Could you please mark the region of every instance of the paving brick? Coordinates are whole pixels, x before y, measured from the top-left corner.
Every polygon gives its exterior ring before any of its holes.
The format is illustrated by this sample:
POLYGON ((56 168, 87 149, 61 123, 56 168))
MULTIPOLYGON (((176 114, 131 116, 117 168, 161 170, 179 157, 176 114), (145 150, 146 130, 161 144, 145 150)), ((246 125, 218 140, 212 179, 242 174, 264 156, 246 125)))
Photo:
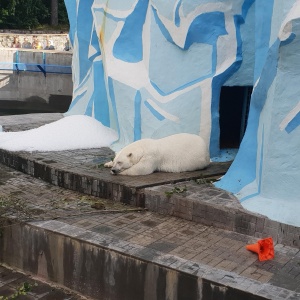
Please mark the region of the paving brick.
MULTIPOLYGON (((144 261, 152 261, 191 274, 206 275, 233 285, 238 284, 251 293, 273 294, 277 297, 293 297, 300 285, 299 265, 299 228, 279 223, 245 211, 233 196, 210 185, 198 184, 193 181, 185 181, 187 189, 185 194, 168 197, 164 193, 183 183, 167 184, 166 179, 172 181, 187 179, 181 174, 154 174, 141 178, 127 178, 120 176, 111 177, 108 170, 94 168, 97 163, 113 154, 109 149, 87 149, 81 150, 11 155, 0 150, 1 161, 16 166, 22 165, 22 169, 32 174, 38 169, 36 165, 43 165, 38 171, 48 173, 52 184, 66 186, 74 190, 66 190, 2 166, 0 172, 1 185, 0 196, 6 196, 24 200, 28 208, 39 210, 39 214, 34 216, 30 226, 58 233, 117 251, 144 261), (259 262, 256 254, 246 250, 245 246, 271 234, 275 242, 275 259, 267 262, 259 262), (146 193, 145 204, 152 212, 125 211, 136 207, 119 203, 123 193, 128 203, 136 203, 139 188, 146 193), (111 199, 102 199, 106 211, 95 210, 91 206, 101 195, 111 199), (274 290, 264 286, 269 283, 278 288, 274 290), (285 293, 282 289, 286 289, 291 293, 285 293), (78 190, 87 194, 80 194, 78 190)), ((0 285, 4 286, 0 276, 0 285)))

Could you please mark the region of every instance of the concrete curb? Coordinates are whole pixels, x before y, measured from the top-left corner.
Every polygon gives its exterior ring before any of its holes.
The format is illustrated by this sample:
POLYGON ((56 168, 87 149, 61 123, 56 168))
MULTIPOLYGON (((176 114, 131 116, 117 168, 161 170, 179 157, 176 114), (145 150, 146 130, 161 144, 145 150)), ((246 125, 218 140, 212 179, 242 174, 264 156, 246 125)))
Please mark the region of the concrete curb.
POLYGON ((180 299, 246 299, 297 299, 300 294, 268 284, 246 278, 237 274, 210 267, 206 265, 163 253, 159 251, 86 230, 54 220, 15 225, 6 227, 4 231, 0 257, 2 261, 43 278, 63 285, 84 295, 97 299, 120 299, 121 294, 123 299, 180 299), (14 243, 10 242, 13 235, 14 243))

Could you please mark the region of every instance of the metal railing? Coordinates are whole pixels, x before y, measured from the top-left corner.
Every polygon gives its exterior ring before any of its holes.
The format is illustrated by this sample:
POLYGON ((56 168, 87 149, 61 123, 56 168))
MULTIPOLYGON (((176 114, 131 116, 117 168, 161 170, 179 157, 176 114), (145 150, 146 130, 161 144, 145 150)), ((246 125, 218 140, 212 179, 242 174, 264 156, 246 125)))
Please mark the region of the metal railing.
POLYGON ((0 62, 0 70, 12 71, 16 71, 17 73, 22 72, 42 72, 46 78, 46 73, 59 74, 72 74, 72 69, 70 65, 62 65, 46 64, 46 53, 42 52, 42 63, 28 63, 20 62, 19 59, 19 55, 18 51, 16 51, 15 62, 0 62))

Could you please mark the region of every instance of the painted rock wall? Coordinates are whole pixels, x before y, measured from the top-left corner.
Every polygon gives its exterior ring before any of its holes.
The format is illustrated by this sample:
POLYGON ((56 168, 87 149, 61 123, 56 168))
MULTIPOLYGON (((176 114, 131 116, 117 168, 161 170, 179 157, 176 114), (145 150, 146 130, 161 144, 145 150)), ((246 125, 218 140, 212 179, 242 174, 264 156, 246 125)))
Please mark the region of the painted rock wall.
POLYGON ((228 172, 217 185, 222 188, 231 191, 237 195, 244 207, 268 216, 272 219, 278 220, 282 222, 300 226, 299 214, 300 206, 300 103, 300 1, 263 1, 255 3, 256 17, 256 23, 261 30, 256 30, 255 87, 252 96, 247 130, 236 159, 228 172))
POLYGON ((70 38, 74 48, 73 63, 73 100, 67 115, 78 114, 90 115, 118 132, 119 139, 112 147, 115 151, 135 140, 148 137, 158 138, 180 132, 188 132, 202 135, 210 145, 211 158, 220 155, 219 142, 219 106, 220 90, 223 85, 234 86, 254 85, 247 129, 236 158, 230 169, 217 186, 232 192, 240 199, 244 207, 285 223, 300 225, 297 214, 300 210, 299 191, 300 171, 300 104, 299 100, 300 40, 300 0, 271 0, 266 1, 244 0, 176 0, 172 1, 158 0, 65 0, 71 25, 70 38))
MULTIPOLYGON (((188 132, 202 135, 210 145, 211 156, 219 155, 219 95, 221 86, 242 64, 242 48, 241 27, 244 23, 249 9, 253 5, 253 0, 200 1, 188 0, 171 1, 159 0, 116 0, 112 1, 96 0, 65 0, 71 25, 70 35, 74 50, 73 70, 74 78, 74 92, 72 104, 67 114, 84 114, 93 116, 105 125, 117 130, 120 139, 111 147, 117 150, 133 141, 147 137, 158 138, 181 132, 188 132)), ((252 84, 253 73, 248 72, 242 78, 252 84)), ((254 62, 250 60, 249 65, 253 66, 254 62)))

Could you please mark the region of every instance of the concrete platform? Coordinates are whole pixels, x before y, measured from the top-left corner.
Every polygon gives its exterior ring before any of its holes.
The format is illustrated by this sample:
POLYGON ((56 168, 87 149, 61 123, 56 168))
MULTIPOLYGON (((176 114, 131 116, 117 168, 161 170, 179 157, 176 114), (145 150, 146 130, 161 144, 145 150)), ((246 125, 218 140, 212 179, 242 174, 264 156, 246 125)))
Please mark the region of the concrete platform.
MULTIPOLYGON (((63 285, 93 299, 300 299, 300 269, 299 228, 278 223, 244 210, 233 196, 208 184, 205 178, 226 172, 229 164, 212 164, 207 170, 177 174, 159 173, 138 177, 113 176, 100 165, 113 153, 108 149, 38 153, 14 153, 1 150, 0 159, 2 163, 0 175, 0 210, 2 217, 2 235, 0 246, 0 261, 40 277, 63 285), (259 263, 256 255, 246 250, 245 245, 255 242, 258 238, 272 236, 275 242, 275 259, 259 263)), ((18 116, 10 117, 10 128, 20 128, 18 116)), ((0 117, 0 124, 5 125, 2 118, 9 122, 7 117, 0 117)), ((37 123, 32 114, 32 122, 37 123)))
POLYGON ((59 113, 39 113, 35 114, 26 114, 20 115, 4 116, 0 116, 0 125, 2 125, 3 129, 3 131, 9 132, 10 131, 22 131, 31 129, 36 128, 49 123, 54 122, 62 118, 63 118, 63 114, 59 113))

